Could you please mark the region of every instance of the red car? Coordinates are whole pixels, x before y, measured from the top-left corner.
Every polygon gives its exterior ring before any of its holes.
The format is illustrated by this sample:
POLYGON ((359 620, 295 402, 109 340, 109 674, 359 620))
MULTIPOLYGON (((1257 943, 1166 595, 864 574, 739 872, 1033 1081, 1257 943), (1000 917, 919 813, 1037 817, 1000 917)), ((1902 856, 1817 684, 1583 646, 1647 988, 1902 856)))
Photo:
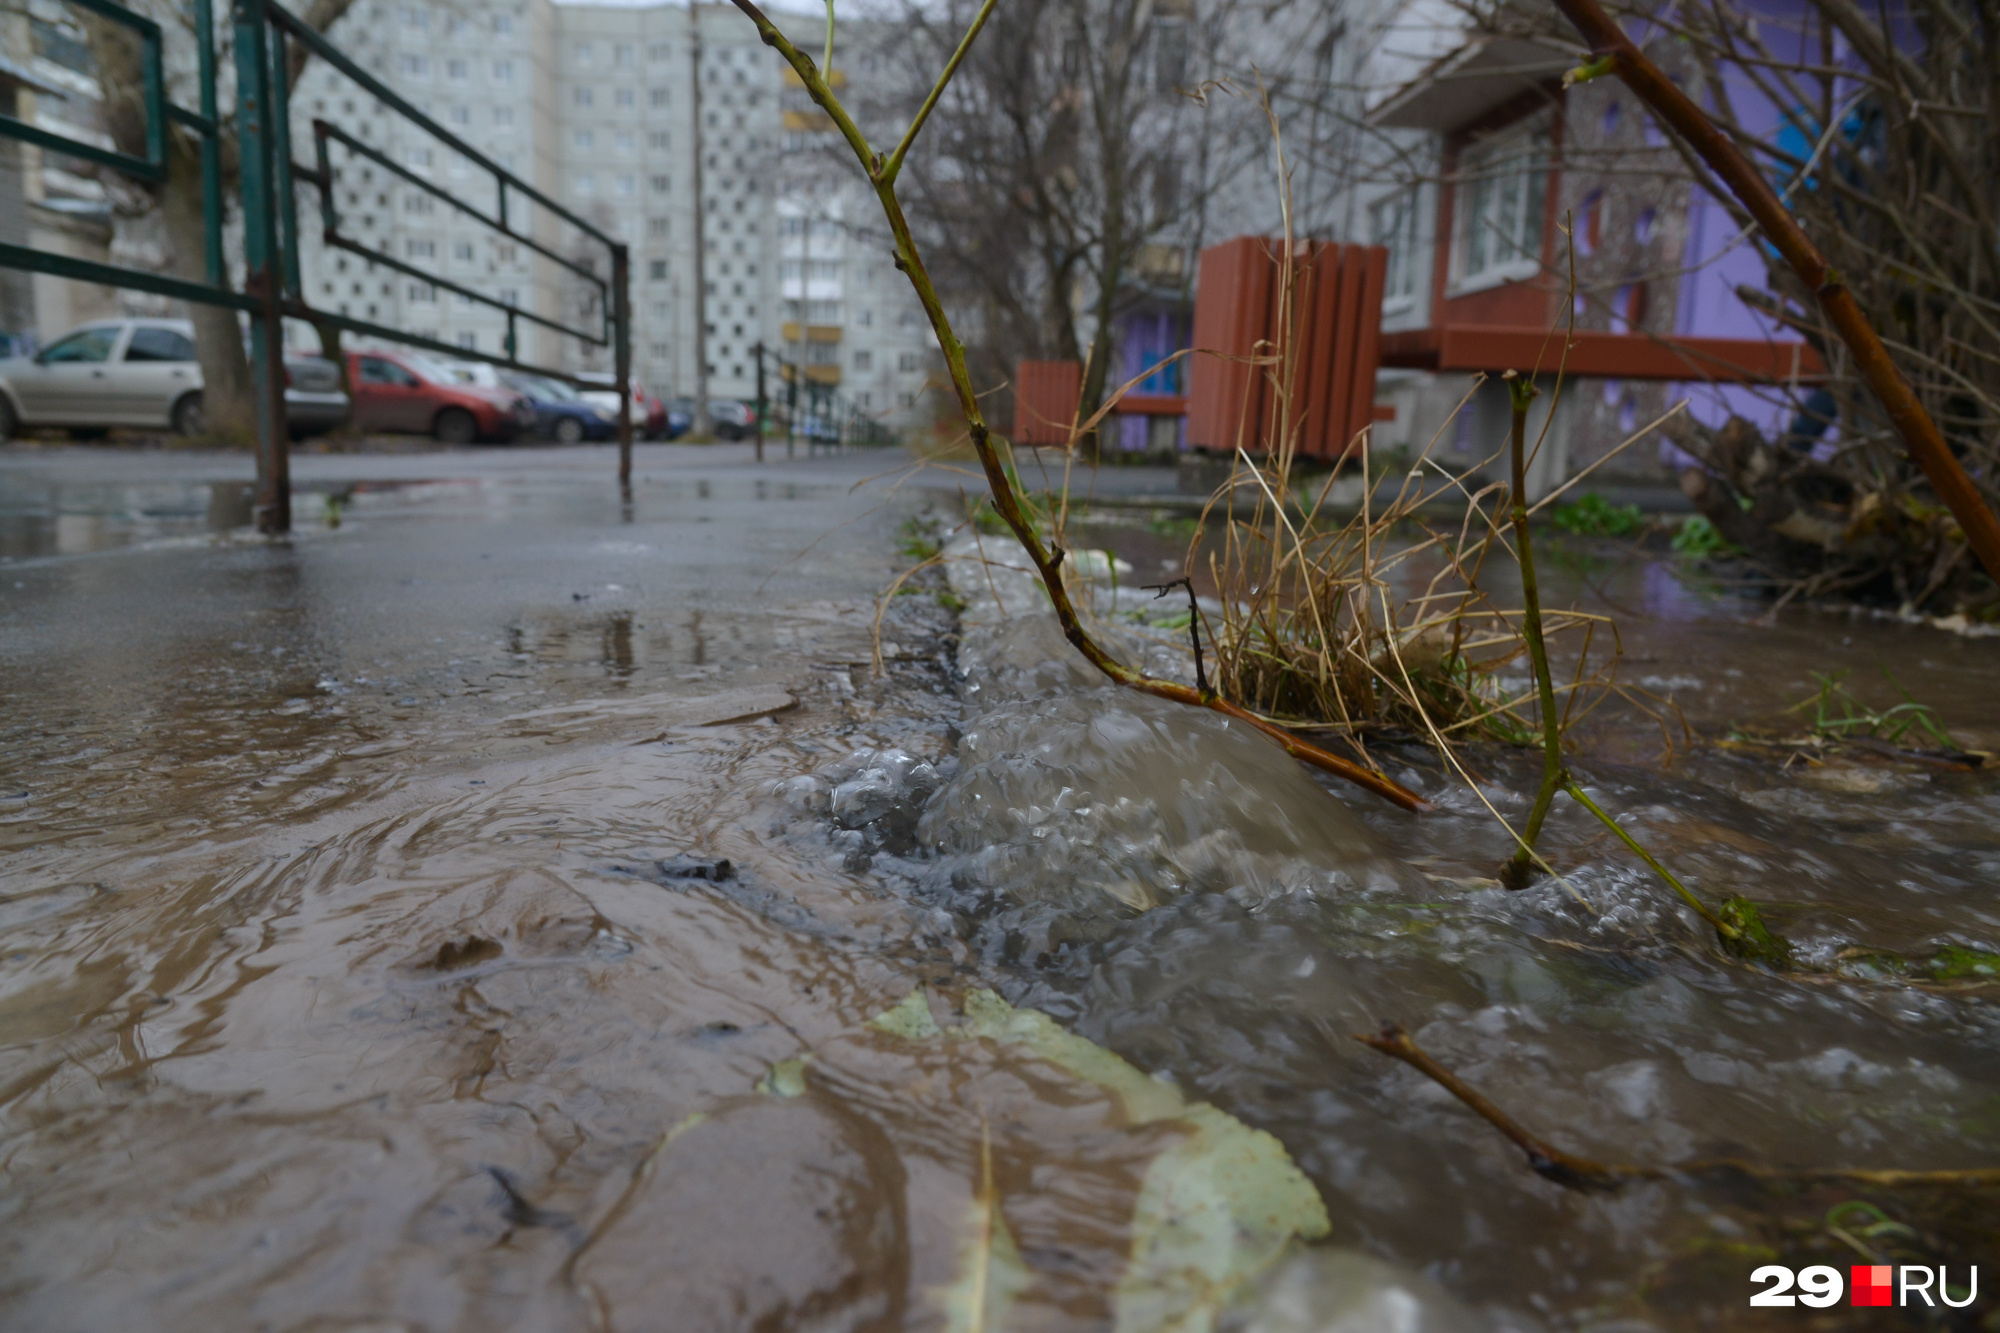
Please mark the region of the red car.
POLYGON ((535 420, 534 407, 524 396, 509 388, 476 386, 457 382, 447 370, 413 351, 359 351, 348 354, 349 380, 352 390, 351 428, 363 432, 430 434, 444 444, 467 444, 482 440, 505 443, 531 428, 535 420))

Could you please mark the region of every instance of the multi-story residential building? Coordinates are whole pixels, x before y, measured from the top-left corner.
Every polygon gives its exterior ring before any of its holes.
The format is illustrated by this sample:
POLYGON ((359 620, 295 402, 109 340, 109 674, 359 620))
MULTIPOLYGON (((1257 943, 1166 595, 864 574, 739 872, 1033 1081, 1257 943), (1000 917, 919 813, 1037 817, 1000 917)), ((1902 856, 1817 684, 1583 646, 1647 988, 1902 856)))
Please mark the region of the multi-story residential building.
MULTIPOLYGON (((101 90, 85 31, 76 15, 59 0, 31 0, 0 15, 0 109, 44 130, 104 147, 112 146, 104 125, 101 90)), ((0 142, 0 240, 101 262, 110 260, 113 235, 109 195, 93 170, 67 157, 10 138, 0 142)), ((56 337, 78 322, 116 313, 119 299, 109 288, 5 270, 0 278, 0 334, 56 337)))
MULTIPOLYGON (((913 409, 930 371, 920 311, 890 264, 886 239, 863 250, 857 226, 872 222, 872 198, 810 149, 813 128, 784 103, 786 68, 732 5, 614 7, 529 1, 474 10, 402 0, 363 0, 330 34, 379 78, 473 147, 630 248, 634 373, 661 393, 694 396, 704 385, 711 397, 748 399, 756 392, 758 345, 806 367, 807 384, 840 387, 858 408, 893 415, 913 409)), ((440 276, 574 326, 598 319, 593 289, 560 266, 427 196, 362 158, 335 153, 337 200, 347 235, 440 276)), ((504 347, 505 315, 354 255, 306 244, 302 262, 312 301, 353 315, 491 353, 504 347)), ((364 96, 343 76, 310 66, 293 98, 296 150, 307 154, 315 115, 348 129, 404 167, 492 211, 493 178, 364 96)), ((523 223, 518 199, 509 220, 568 259, 608 277, 608 256, 542 209, 523 223)), ((578 369, 610 369, 610 354, 521 323, 521 358, 578 369)), ((767 364, 767 393, 782 395, 775 358, 767 364)))
MULTIPOLYGON (((828 116, 812 103, 796 73, 783 71, 780 111, 782 135, 772 165, 780 239, 781 349, 790 363, 802 367, 808 396, 837 388, 856 410, 905 425, 929 419, 934 404, 926 399, 927 391, 941 386, 939 356, 929 325, 906 277, 895 267, 893 242, 876 198, 828 116)), ((873 56, 868 43, 885 35, 878 26, 849 24, 845 40, 865 78, 878 78, 887 66, 873 56)), ((847 84, 838 56, 832 79, 837 90, 847 84)))

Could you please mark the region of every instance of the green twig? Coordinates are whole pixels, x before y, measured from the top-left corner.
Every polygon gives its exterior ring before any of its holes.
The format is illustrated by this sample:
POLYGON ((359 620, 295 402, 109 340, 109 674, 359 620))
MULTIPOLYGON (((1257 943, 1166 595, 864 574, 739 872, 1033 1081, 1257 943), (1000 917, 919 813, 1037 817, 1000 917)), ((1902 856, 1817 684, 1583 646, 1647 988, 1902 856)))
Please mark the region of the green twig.
POLYGON ((1531 548, 1525 474, 1525 440, 1527 412, 1538 392, 1530 379, 1510 370, 1504 374, 1511 396, 1511 506, 1523 592, 1523 633, 1532 661, 1538 693, 1543 735, 1544 771, 1541 785, 1515 853, 1501 871, 1500 880, 1508 889, 1522 889, 1531 882, 1533 850, 1557 792, 1569 779, 1561 754, 1561 727, 1544 637, 1537 581, 1531 548))
POLYGON ((1659 862, 1610 815, 1601 808, 1572 780, 1565 779, 1564 789, 1569 795, 1597 818, 1650 867, 1674 892, 1715 929, 1726 941, 1738 938, 1741 932, 1704 903, 1659 862))

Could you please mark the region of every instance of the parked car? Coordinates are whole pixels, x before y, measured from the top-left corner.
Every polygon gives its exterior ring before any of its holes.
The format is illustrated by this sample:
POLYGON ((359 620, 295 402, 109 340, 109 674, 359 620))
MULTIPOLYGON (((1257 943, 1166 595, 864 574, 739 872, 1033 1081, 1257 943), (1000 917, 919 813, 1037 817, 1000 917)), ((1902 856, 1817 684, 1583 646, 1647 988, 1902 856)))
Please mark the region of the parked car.
MULTIPOLYGON (((83 325, 32 356, 0 359, 0 439, 26 426, 62 426, 76 433, 99 433, 110 428, 171 429, 188 436, 201 433, 205 426, 202 399, 203 381, 190 320, 146 319, 100 321, 83 325)), ((334 430, 348 420, 350 405, 334 363, 320 356, 287 352, 287 416, 294 437, 334 430)))
POLYGON ((753 437, 757 424, 756 413, 753 405, 730 399, 712 399, 708 407, 715 437, 726 440, 742 440, 753 437))
MULTIPOLYGON (((635 378, 631 382, 633 427, 636 433, 650 440, 670 439, 668 415, 664 402, 651 393, 635 378)), ((601 404, 609 409, 615 422, 618 409, 618 398, 613 375, 607 372, 583 372, 577 377, 587 384, 600 387, 582 388, 580 392, 585 400, 601 404)))
POLYGON ((547 378, 514 371, 503 371, 499 377, 501 382, 529 399, 535 414, 534 433, 567 444, 587 440, 607 440, 617 434, 616 410, 596 401, 590 401, 571 386, 547 378))
POLYGON ((349 380, 354 389, 353 424, 360 431, 430 434, 443 444, 466 444, 478 441, 506 442, 533 428, 537 414, 527 398, 513 388, 461 383, 448 367, 418 353, 404 350, 373 350, 348 353, 349 380))

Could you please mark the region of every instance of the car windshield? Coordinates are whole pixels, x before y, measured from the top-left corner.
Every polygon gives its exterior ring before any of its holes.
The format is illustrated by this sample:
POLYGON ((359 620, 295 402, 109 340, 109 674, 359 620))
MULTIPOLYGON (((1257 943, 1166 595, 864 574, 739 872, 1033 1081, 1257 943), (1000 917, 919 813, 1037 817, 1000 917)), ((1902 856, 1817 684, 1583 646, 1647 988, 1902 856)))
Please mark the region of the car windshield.
POLYGON ((400 355, 407 366, 429 381, 443 385, 452 385, 462 382, 462 378, 455 369, 446 363, 416 352, 404 351, 400 355))
POLYGON ((42 353, 40 360, 45 364, 82 363, 101 363, 107 361, 120 330, 114 328, 89 328, 70 335, 54 344, 42 353))
POLYGON ((570 386, 561 382, 544 378, 536 377, 535 382, 537 387, 535 396, 551 401, 568 402, 578 401, 579 394, 570 386))

